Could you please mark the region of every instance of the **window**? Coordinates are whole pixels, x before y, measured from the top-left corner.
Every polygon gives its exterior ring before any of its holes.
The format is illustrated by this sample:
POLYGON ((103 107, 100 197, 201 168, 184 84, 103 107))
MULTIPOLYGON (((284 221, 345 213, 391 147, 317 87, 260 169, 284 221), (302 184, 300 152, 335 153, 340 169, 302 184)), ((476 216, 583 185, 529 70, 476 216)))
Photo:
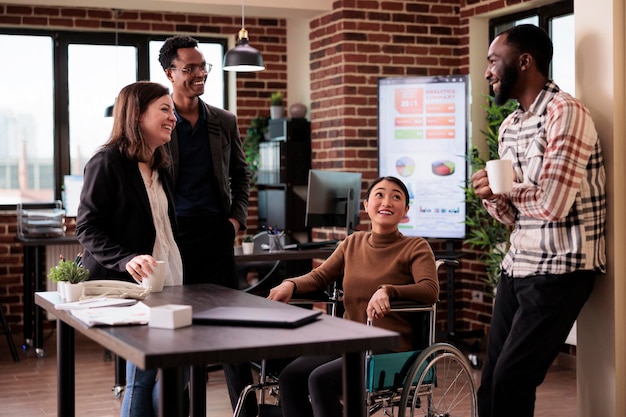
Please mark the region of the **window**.
POLYGON ((69 105, 69 135, 70 175, 82 175, 86 163, 96 150, 107 141, 112 127, 112 118, 104 117, 106 108, 114 103, 116 94, 124 86, 137 80, 137 48, 130 46, 100 45, 84 44, 69 44, 68 49, 68 83, 69 105))
MULTIPOLYGON (((82 175, 84 165, 98 147, 105 143, 110 133, 113 120, 104 117, 106 108, 113 104, 117 93, 124 86, 136 80, 150 80, 171 86, 158 62, 158 51, 166 37, 127 34, 46 31, 0 28, 0 52, 2 56, 19 57, 15 65, 0 66, 0 89, 3 99, 0 105, 0 207, 9 209, 22 202, 47 202, 61 198, 64 175, 82 175)), ((198 38, 206 60, 213 65, 202 99, 215 106, 224 108, 228 97, 222 63, 226 47, 226 39, 198 38)))
POLYGON ((550 36, 553 42, 554 52, 551 68, 551 77, 562 90, 575 95, 575 58, 573 0, 566 0, 546 6, 494 19, 490 21, 490 34, 492 40, 499 33, 511 27, 522 24, 532 24, 542 27, 550 36))
POLYGON ((0 90, 4 99, 0 102, 0 205, 13 204, 22 201, 52 201, 54 196, 53 189, 53 140, 54 136, 53 119, 53 38, 49 36, 33 36, 0 34, 0 56, 13 58, 11 63, 0 66, 0 90))

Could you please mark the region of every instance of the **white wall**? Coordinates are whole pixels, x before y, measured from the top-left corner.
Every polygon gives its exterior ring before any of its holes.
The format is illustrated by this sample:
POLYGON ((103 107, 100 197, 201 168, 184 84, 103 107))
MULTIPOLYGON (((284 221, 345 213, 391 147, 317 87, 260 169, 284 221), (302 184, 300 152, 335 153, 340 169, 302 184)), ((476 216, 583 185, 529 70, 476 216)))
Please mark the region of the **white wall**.
POLYGON ((624 26, 625 20, 623 0, 575 0, 576 72, 577 96, 583 100, 591 112, 602 141, 607 172, 607 246, 608 274, 598 281, 590 299, 580 315, 578 322, 577 378, 578 382, 579 416, 626 416, 624 397, 625 388, 624 343, 624 310, 623 303, 625 292, 626 258, 621 250, 626 245, 625 220, 626 198, 624 193, 626 165, 624 161, 625 152, 624 139, 625 130, 624 81, 624 26))

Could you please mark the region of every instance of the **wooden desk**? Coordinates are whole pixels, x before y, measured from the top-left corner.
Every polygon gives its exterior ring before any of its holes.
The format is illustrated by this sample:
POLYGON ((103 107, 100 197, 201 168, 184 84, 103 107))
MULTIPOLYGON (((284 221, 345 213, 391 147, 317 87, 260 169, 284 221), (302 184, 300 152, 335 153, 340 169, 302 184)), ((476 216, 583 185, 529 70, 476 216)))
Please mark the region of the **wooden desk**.
MULTIPOLYGON (((57 311, 54 306, 61 301, 56 292, 40 292, 35 294, 36 304, 57 315, 58 389, 57 416, 74 417, 75 374, 74 355, 74 331, 77 330, 116 354, 133 362, 142 369, 160 368, 161 374, 159 415, 164 416, 181 415, 182 399, 178 394, 181 385, 183 368, 191 366, 191 417, 205 416, 206 404, 205 364, 210 363, 221 363, 290 357, 304 355, 342 354, 344 359, 344 416, 365 417, 364 363, 366 350, 381 350, 393 348, 399 344, 399 334, 325 315, 315 322, 296 329, 273 329, 249 327, 195 325, 175 330, 156 329, 145 326, 96 327, 89 328, 66 311, 57 311)), ((252 306, 284 309, 286 314, 297 307, 272 301, 239 291, 209 284, 166 287, 162 293, 153 293, 143 301, 150 306, 169 304, 186 304, 197 310, 220 306, 252 306)))
POLYGON ((331 255, 336 247, 330 247, 332 248, 311 249, 297 250, 299 249, 290 250, 286 250, 274 252, 264 251, 261 253, 255 253, 248 255, 238 254, 234 256, 237 263, 258 262, 286 261, 295 260, 320 259, 325 259, 331 255))
POLYGON ((23 281, 24 325, 24 346, 35 346, 36 354, 40 357, 44 357, 43 342, 43 311, 38 308, 34 308, 34 293, 45 290, 46 271, 41 268, 44 263, 44 250, 47 245, 68 245, 77 243, 76 237, 72 235, 62 235, 64 236, 52 237, 30 238, 17 236, 15 240, 24 246, 24 261, 23 265, 24 275, 23 281), (33 333, 33 315, 35 328, 33 333))
MULTIPOLYGON (((45 291, 45 286, 47 271, 42 269, 45 260, 44 256, 46 245, 70 245, 78 243, 75 235, 64 235, 57 237, 50 237, 30 238, 17 236, 15 240, 24 246, 24 282, 23 289, 24 311, 24 347, 34 346, 36 353, 40 358, 45 356, 43 341, 43 311, 39 308, 35 308, 34 299, 34 292, 45 291)), ((263 251, 263 253, 248 255, 236 255, 235 259, 237 263, 282 261, 316 259, 325 259, 331 254, 334 248, 326 249, 292 250, 276 252, 263 251)))

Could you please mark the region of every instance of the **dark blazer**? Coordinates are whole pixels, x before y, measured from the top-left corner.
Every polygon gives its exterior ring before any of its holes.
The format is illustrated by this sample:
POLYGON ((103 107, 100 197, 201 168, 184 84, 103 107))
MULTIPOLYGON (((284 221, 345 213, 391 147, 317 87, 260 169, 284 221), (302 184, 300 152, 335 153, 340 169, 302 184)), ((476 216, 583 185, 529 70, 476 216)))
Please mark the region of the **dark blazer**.
MULTIPOLYGON (((246 220, 248 207, 250 172, 245 156, 237 125, 236 116, 230 112, 207 104, 200 100, 200 104, 204 106, 207 117, 208 130, 207 135, 210 144, 214 173, 220 194, 220 199, 224 213, 240 222, 241 230, 246 229, 246 220)), ((172 161, 174 184, 176 184, 178 174, 179 158, 178 140, 176 130, 174 130, 169 145, 172 161)))
MULTIPOLYGON (((87 162, 84 172, 84 181, 78 210, 76 232, 78 240, 84 249, 83 264, 90 272, 90 279, 107 278, 134 281, 124 268, 134 256, 152 253, 156 235, 147 192, 137 162, 131 162, 115 148, 108 148, 98 152, 87 162)), ((176 224, 172 188, 172 179, 168 169, 160 169, 159 176, 168 199, 169 217, 176 237, 176 224)))

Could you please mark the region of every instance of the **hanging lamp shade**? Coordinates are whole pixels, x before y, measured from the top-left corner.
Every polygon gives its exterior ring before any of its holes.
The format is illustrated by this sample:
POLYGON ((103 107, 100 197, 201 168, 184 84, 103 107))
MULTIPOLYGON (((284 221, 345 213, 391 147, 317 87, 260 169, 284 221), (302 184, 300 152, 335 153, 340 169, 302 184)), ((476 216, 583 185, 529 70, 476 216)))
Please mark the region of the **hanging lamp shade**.
POLYGON ((260 71, 265 69, 263 59, 260 52, 248 44, 248 33, 246 29, 242 28, 239 32, 239 39, 236 46, 227 52, 224 57, 224 63, 223 68, 225 71, 244 72, 251 72, 260 71))

